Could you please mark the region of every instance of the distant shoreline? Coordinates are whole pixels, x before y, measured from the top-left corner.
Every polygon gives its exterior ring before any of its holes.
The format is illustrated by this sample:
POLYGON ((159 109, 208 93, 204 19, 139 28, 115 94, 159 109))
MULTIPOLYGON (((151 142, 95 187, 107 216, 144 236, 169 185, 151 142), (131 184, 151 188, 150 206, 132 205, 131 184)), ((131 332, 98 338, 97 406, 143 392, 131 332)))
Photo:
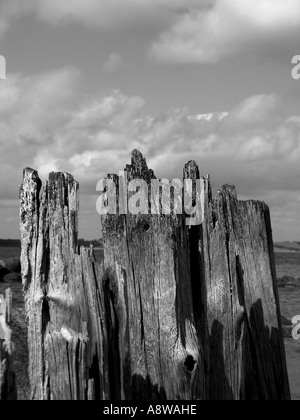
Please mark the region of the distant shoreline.
POLYGON ((277 253, 300 253, 300 250, 290 249, 284 248, 280 248, 274 247, 274 252, 277 253))
MULTIPOLYGON (((1 240, 0 238, 0 248, 16 248, 21 249, 21 244, 19 240, 1 240)), ((291 248, 290 248, 286 246, 282 246, 281 247, 279 243, 275 244, 274 245, 274 252, 277 253, 300 253, 300 247, 299 245, 299 249, 291 248)), ((93 241, 88 241, 80 240, 78 245, 80 246, 85 245, 83 246, 89 247, 90 245, 93 241)), ((94 250, 101 251, 103 251, 103 246, 97 243, 98 244, 94 244, 94 250)))

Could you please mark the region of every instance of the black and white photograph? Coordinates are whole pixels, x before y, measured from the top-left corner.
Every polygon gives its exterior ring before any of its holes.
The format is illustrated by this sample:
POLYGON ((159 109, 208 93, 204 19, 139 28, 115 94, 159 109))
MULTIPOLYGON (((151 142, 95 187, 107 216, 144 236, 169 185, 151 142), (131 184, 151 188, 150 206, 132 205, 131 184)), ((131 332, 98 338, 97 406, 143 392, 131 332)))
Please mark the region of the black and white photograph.
POLYGON ((300 400, 300 0, 0 0, 0 400, 72 400, 98 401, 98 414, 136 417, 154 415, 201 415, 201 401, 300 400))

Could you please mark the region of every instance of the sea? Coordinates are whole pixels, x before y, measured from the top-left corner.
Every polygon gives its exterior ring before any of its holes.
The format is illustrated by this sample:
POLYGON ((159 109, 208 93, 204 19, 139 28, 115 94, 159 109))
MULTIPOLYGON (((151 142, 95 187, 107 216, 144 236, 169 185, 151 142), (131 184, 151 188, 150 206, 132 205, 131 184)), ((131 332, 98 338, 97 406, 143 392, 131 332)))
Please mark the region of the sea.
MULTIPOLYGON (((292 399, 295 400, 300 400, 300 340, 295 340, 292 338, 285 338, 285 346, 287 363, 292 399)), ((285 252, 283 253, 275 253, 276 259, 276 264, 277 278, 282 278, 285 276, 296 278, 300 278, 300 252, 291 253, 285 252)), ((287 287, 283 288, 279 288, 279 295, 281 311, 282 315, 291 320, 295 316, 300 315, 300 288, 294 287, 287 287)))

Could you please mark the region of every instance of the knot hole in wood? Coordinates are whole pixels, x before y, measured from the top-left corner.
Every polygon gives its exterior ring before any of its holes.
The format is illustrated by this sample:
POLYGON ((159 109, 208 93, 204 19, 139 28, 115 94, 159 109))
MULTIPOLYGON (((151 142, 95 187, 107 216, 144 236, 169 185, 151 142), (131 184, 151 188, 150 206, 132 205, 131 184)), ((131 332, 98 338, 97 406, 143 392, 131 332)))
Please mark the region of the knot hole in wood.
POLYGON ((184 365, 188 372, 192 373, 195 367, 196 363, 196 362, 192 355, 188 355, 185 360, 184 365))

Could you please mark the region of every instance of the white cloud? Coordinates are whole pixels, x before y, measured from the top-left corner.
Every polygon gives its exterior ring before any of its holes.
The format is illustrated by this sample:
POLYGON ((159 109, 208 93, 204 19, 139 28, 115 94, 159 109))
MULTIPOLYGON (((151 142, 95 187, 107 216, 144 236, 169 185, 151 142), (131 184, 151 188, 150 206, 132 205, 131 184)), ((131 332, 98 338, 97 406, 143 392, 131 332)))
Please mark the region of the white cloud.
MULTIPOLYGON (((130 97, 116 90, 106 95, 95 94, 83 103, 80 91, 80 74, 74 69, 62 69, 30 77, 13 75, 4 83, 0 93, 0 104, 7 104, 0 107, 0 198, 6 204, 14 199, 17 207, 18 187, 20 183, 23 167, 32 166, 45 178, 50 171, 57 170, 72 172, 81 184, 81 193, 88 197, 82 201, 92 203, 96 182, 108 172, 118 172, 129 160, 130 151, 135 148, 141 149, 158 176, 171 178, 180 176, 184 163, 192 158, 198 161, 202 174, 209 172, 213 178, 213 184, 218 187, 225 182, 236 183, 240 194, 255 198, 273 193, 272 204, 279 213, 281 206, 279 193, 276 203, 276 191, 294 192, 299 189, 300 129, 300 117, 282 110, 282 99, 275 94, 254 96, 246 99, 231 109, 219 113, 193 114, 186 108, 171 109, 160 115, 147 115, 144 98, 136 96, 130 97)), ((7 229, 5 218, 0 219, 0 229, 7 229)), ((295 206, 291 205, 289 217, 293 217, 295 206)), ((10 218, 7 207, 1 206, 1 216, 4 210, 10 218)), ((83 218, 90 211, 87 207, 83 213, 83 218)))
POLYGON ((215 0, 213 6, 205 10, 197 8, 192 8, 180 16, 172 28, 161 35, 159 40, 152 45, 150 54, 160 61, 179 63, 215 63, 224 57, 251 48, 254 44, 257 50, 264 46, 280 44, 283 37, 285 44, 292 41, 296 45, 300 32, 300 0, 215 0))
POLYGON ((114 72, 120 69, 120 66, 121 68, 123 64, 123 60, 121 55, 116 53, 111 53, 106 62, 104 63, 103 68, 106 72, 114 72))
POLYGON ((1 85, 0 96, 0 173, 0 197, 5 198, 17 197, 17 190, 22 168, 33 164, 37 152, 52 142, 56 132, 68 119, 67 115, 70 111, 73 101, 77 96, 75 86, 79 80, 79 74, 76 69, 66 68, 59 70, 45 73, 32 77, 25 77, 21 75, 12 75, 1 85))
POLYGON ((266 181, 265 177, 269 169, 274 167, 276 162, 282 169, 272 175, 273 182, 271 188, 277 188, 278 182, 288 190, 296 185, 296 175, 299 171, 297 162, 300 157, 300 127, 297 118, 285 116, 281 109, 280 98, 276 95, 258 95, 245 100, 227 112, 191 115, 186 107, 170 110, 161 115, 149 116, 145 115, 143 98, 129 97, 118 91, 113 91, 110 95, 96 99, 73 111, 67 122, 58 126, 52 142, 37 152, 37 157, 47 155, 47 160, 55 162, 55 167, 72 172, 83 183, 83 191, 90 192, 97 179, 108 172, 116 172, 123 167, 132 149, 139 148, 150 160, 159 174, 170 177, 177 176, 182 165, 192 157, 212 168, 207 169, 217 176, 217 184, 222 182, 222 171, 228 172, 228 165, 232 177, 231 182, 240 181, 245 193, 251 191, 257 192, 264 189, 266 181), (255 168, 255 175, 250 176, 246 169, 255 168), (291 177, 295 180, 292 184, 291 177))
MULTIPOLYGON (((300 34, 300 0, 160 0, 12 0, 2 0, 0 6, 0 34, 5 32, 9 27, 12 21, 26 14, 33 14, 40 20, 52 25, 78 23, 90 28, 111 31, 124 26, 131 31, 138 28, 150 27, 154 34, 164 28, 162 33, 152 45, 149 51, 150 56, 162 62, 181 63, 215 63, 223 58, 244 51, 263 51, 267 55, 274 51, 284 51, 288 48, 297 48, 300 34)), ((108 68, 114 67, 113 56, 107 64, 108 68)))
MULTIPOLYGON (((135 147, 139 148, 154 161, 159 156, 169 155, 176 156, 175 161, 193 156, 208 159, 248 164, 261 161, 265 164, 280 160, 294 164, 300 156, 299 117, 294 115, 286 115, 282 110, 280 97, 274 94, 254 96, 246 99, 228 111, 219 113, 191 114, 187 108, 172 109, 160 115, 146 115, 144 98, 136 96, 129 97, 116 90, 107 95, 87 99, 83 105, 78 91, 79 73, 73 69, 63 69, 38 75, 34 78, 24 78, 20 75, 11 77, 0 92, 0 103, 8 105, 0 107, 0 112, 4 117, 1 123, 0 138, 1 164, 10 166, 10 157, 14 157, 17 165, 35 165, 44 175, 51 170, 66 170, 80 174, 81 180, 89 182, 108 171, 119 169, 123 158, 135 147)), ((0 189, 4 187, 5 183, 1 182, 0 189)))
MULTIPOLYGON (((0 33, 5 31, 8 27, 11 20, 28 13, 33 13, 40 19, 54 25, 64 23, 68 23, 77 22, 85 25, 90 28, 93 27, 109 30, 119 26, 141 24, 141 22, 155 22, 154 18, 159 19, 163 18, 170 19, 170 13, 181 11, 184 8, 190 7, 199 4, 199 0, 83 0, 1 0, 0 11, 0 33)), ((212 0, 202 0, 203 6, 212 0)))

